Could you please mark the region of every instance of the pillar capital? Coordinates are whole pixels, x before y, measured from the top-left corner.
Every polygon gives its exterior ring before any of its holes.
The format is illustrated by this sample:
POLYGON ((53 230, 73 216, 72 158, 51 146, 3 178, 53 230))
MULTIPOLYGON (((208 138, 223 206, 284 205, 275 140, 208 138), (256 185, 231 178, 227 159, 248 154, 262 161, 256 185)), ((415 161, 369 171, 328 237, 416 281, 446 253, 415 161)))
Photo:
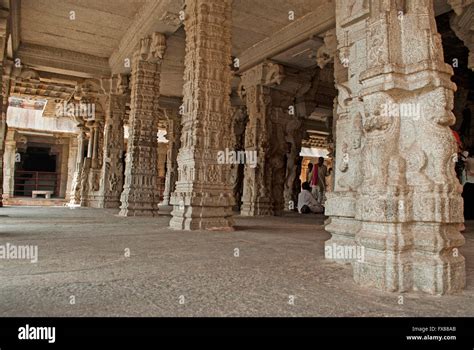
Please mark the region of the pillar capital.
POLYGON ((337 54, 337 46, 336 29, 331 29, 325 33, 323 38, 324 44, 317 50, 316 57, 316 61, 320 69, 325 69, 326 65, 333 61, 337 54))
POLYGON ((140 40, 139 44, 134 56, 135 59, 145 61, 151 63, 161 63, 163 59, 166 48, 166 36, 161 33, 156 32, 151 35, 145 37, 140 40))
POLYGON ((285 72, 283 66, 279 64, 271 62, 264 62, 247 70, 241 74, 241 86, 238 90, 247 89, 257 86, 263 86, 270 87, 280 85, 285 77, 285 72))

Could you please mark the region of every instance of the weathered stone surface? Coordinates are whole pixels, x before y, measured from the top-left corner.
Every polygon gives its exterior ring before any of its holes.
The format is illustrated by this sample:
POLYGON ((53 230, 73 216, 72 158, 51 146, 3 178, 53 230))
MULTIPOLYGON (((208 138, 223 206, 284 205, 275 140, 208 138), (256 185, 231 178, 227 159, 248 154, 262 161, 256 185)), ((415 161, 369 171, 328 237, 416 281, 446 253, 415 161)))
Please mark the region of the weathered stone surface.
POLYGON ((166 171, 165 185, 162 204, 165 205, 170 205, 170 198, 175 189, 176 182, 178 178, 178 168, 177 157, 181 142, 181 120, 180 122, 178 111, 166 109, 165 112, 168 123, 167 124, 167 131, 168 147, 166 161, 167 162, 166 171))
MULTIPOLYGON (((452 68, 444 63, 441 39, 436 29, 434 5, 443 13, 450 12, 441 21, 453 38, 447 22, 470 51, 468 66, 473 69, 473 36, 474 1, 392 0, 281 1, 219 0, 141 1, 114 5, 83 0, 77 10, 77 22, 67 18, 67 6, 57 0, 25 0, 0 11, 0 69, 2 73, 2 101, 0 121, 0 184, 7 199, 15 195, 15 155, 44 137, 55 136, 47 146, 57 158, 56 172, 60 174, 59 196, 66 194, 70 205, 119 209, 119 216, 156 216, 162 190, 164 206, 173 205, 169 227, 178 230, 229 230, 233 228, 232 206, 244 216, 278 216, 295 206, 299 190, 302 146, 327 149, 333 169, 326 197, 326 229, 332 236, 325 244, 326 253, 336 248, 365 250, 364 259, 326 254, 327 260, 351 264, 354 280, 361 286, 396 292, 422 291, 433 295, 459 292, 465 285, 465 261, 459 250, 465 241, 459 230, 463 225, 461 188, 452 169, 457 151, 450 128, 454 126, 452 68), (9 96, 48 100, 43 113, 15 113, 8 119, 11 128, 6 128, 6 110, 9 96), (95 105, 95 115, 74 114, 71 119, 56 107, 62 103, 95 105), (166 127, 168 144, 157 142, 157 133, 166 127), (245 158, 227 159, 228 152, 245 152, 245 158), (127 148, 125 170, 123 163, 125 143, 127 148), (103 36, 92 35, 101 27, 103 36), (103 15, 103 24, 94 20, 103 15)), ((469 99, 469 87, 457 95, 459 113, 469 99)), ((461 136, 472 143, 469 131, 461 136)))
MULTIPOLYGON (((351 266, 335 266, 324 260, 324 241, 330 236, 322 228, 323 216, 290 214, 284 217, 269 217, 265 218, 237 217, 236 224, 240 229, 233 232, 177 232, 166 228, 169 218, 165 216, 117 218, 114 210, 83 208, 79 209, 14 207, 2 209, 9 216, 2 218, 2 227, 9 235, 0 235, 0 244, 34 242, 38 245, 39 264, 12 260, 2 264, 3 283, 0 317, 62 317, 66 316, 181 317, 263 316, 352 317, 356 316, 385 317, 471 317, 474 313, 474 284, 468 283, 465 292, 441 297, 423 296, 418 293, 403 293, 404 305, 397 303, 399 294, 387 293, 354 284, 351 266), (71 292, 76 296, 76 305, 72 306, 68 303, 71 292), (124 248, 131 248, 131 258, 124 257, 124 248), (294 306, 288 303, 288 295, 296 296, 294 306), (233 254, 236 247, 240 249, 240 257, 236 258, 233 254), (185 305, 178 303, 182 294, 185 298, 185 305)), ((468 239, 465 248, 468 277, 472 278, 474 269, 474 239, 468 239)), ((466 224, 466 237, 474 238, 474 226, 472 221, 466 224)))
POLYGON ((135 52, 132 69, 131 84, 131 108, 129 124, 129 136, 127 150, 124 188, 121 197, 122 204, 119 216, 152 216, 157 215, 159 199, 157 166, 158 156, 158 146, 157 142, 159 110, 158 104, 160 80, 161 64, 166 47, 166 37, 160 33, 155 33, 150 37, 146 37, 141 40, 139 49, 135 52))
POLYGON ((225 0, 217 2, 209 0, 188 0, 186 4, 186 17, 185 24, 186 36, 185 79, 183 105, 181 146, 178 156, 178 179, 171 201, 173 208, 170 228, 187 230, 232 228, 232 185, 230 181, 230 164, 218 164, 218 152, 231 147, 231 107, 230 102, 231 84, 231 0, 225 0))
POLYGON ((102 87, 107 95, 106 110, 104 133, 103 163, 100 177, 99 200, 98 206, 102 208, 120 208, 120 197, 123 189, 124 179, 124 168, 123 164, 124 146, 124 122, 126 110, 126 105, 130 98, 128 91, 128 82, 126 76, 116 75, 109 79, 102 80, 102 87))
POLYGON ((433 294, 442 294, 455 292, 463 288, 465 283, 464 259, 457 249, 465 242, 458 230, 463 221, 460 184, 455 178, 453 156, 457 152, 449 126, 455 122, 451 111, 455 86, 450 80, 452 69, 444 63, 442 46, 436 28, 432 3, 428 1, 406 2, 393 2, 375 1, 369 9, 364 1, 357 1, 351 12, 344 1, 337 1, 336 11, 339 57, 348 70, 347 78, 338 81, 339 99, 336 133, 339 149, 336 185, 327 214, 332 216, 328 229, 334 236, 328 243, 344 241, 365 248, 365 260, 354 262, 354 277, 357 283, 389 291, 402 291, 417 290, 433 294), (417 107, 409 114, 404 106, 417 107), (337 200, 347 205, 336 205, 337 200), (355 232, 355 243, 351 238, 355 232), (355 222, 350 223, 344 216, 355 222))

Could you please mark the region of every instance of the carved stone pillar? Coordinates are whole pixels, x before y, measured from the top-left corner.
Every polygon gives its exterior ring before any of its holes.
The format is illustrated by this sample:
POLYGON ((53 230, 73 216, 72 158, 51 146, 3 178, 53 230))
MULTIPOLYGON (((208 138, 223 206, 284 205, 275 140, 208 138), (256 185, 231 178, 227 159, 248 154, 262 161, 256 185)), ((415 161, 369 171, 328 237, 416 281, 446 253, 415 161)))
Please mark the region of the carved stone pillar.
POLYGON ((89 132, 89 138, 88 143, 87 158, 88 158, 92 159, 93 155, 93 149, 95 141, 94 142, 95 134, 93 131, 93 128, 89 125, 88 124, 89 132))
POLYGON ((339 98, 336 156, 339 170, 336 174, 336 192, 346 185, 347 192, 358 193, 355 197, 340 198, 338 210, 333 200, 330 215, 342 216, 344 209, 349 219, 354 211, 358 225, 347 228, 352 232, 356 226, 355 245, 363 253, 353 264, 355 281, 361 285, 396 292, 416 290, 434 294, 450 293, 463 289, 465 282, 465 270, 464 259, 458 249, 465 241, 458 229, 463 221, 461 188, 454 171, 453 157, 456 153, 455 142, 449 127, 455 120, 452 112, 454 85, 450 79, 453 73, 452 68, 444 62, 440 36, 437 32, 432 1, 370 1, 357 1, 353 7, 348 7, 346 1, 338 0, 336 4, 337 33, 341 60, 348 68, 347 80, 338 80, 339 98), (353 137, 357 133, 361 133, 361 138, 353 137), (338 128, 345 124, 353 127, 338 128))
POLYGON ((248 120, 245 136, 245 151, 256 153, 257 163, 253 164, 246 162, 244 173, 244 184, 241 214, 245 216, 266 215, 281 215, 283 210, 294 203, 293 187, 296 176, 296 163, 301 146, 301 123, 296 112, 296 99, 304 94, 310 85, 308 75, 304 73, 304 78, 298 71, 289 69, 277 64, 265 62, 243 73, 241 79, 240 93, 247 106, 248 120))
POLYGON ((59 174, 60 180, 59 178, 59 183, 57 196, 60 198, 66 198, 67 185, 68 179, 69 148, 70 146, 69 137, 63 137, 56 140, 56 144, 59 151, 59 155, 57 165, 57 170, 56 170, 59 174))
POLYGON ((75 174, 76 164, 78 156, 78 137, 69 137, 68 153, 67 176, 66 194, 65 198, 67 202, 70 202, 73 182, 75 174))
MULTIPOLYGON (((248 122, 248 117, 245 110, 245 106, 232 106, 233 111, 232 116, 233 114, 233 142, 234 146, 233 150, 237 152, 245 152, 245 132, 246 126, 248 122)), ((231 177, 233 185, 233 196, 235 201, 234 204, 235 206, 233 210, 240 211, 241 207, 241 202, 243 193, 244 173, 245 164, 235 164, 232 168, 232 175, 231 177)))
POLYGON ((7 51, 7 43, 9 35, 9 12, 5 9, 0 10, 0 84, 2 91, 2 95, 0 101, 0 207, 3 206, 2 196, 3 192, 3 168, 5 145, 5 141, 7 132, 6 115, 8 107, 8 100, 10 93, 10 84, 11 62, 5 62, 7 51))
POLYGON ((160 87, 161 64, 166 47, 166 39, 164 35, 159 33, 155 33, 151 36, 141 40, 139 49, 134 54, 131 81, 131 108, 129 126, 129 135, 127 151, 124 189, 121 195, 121 210, 119 216, 152 216, 157 215, 159 199, 157 170, 158 148, 157 140, 158 128, 158 102, 160 87))
POLYGON ((270 148, 269 131, 270 126, 271 106, 271 93, 269 85, 274 84, 278 84, 284 78, 279 73, 280 66, 272 63, 263 63, 243 73, 241 80, 241 97, 245 102, 247 107, 248 121, 245 136, 245 151, 256 153, 257 163, 252 165, 246 162, 244 169, 244 181, 241 212, 241 216, 257 216, 274 215, 273 208, 271 189, 266 183, 271 180, 271 173, 267 161, 270 148))
POLYGON ((93 134, 92 151, 92 167, 96 169, 97 168, 98 168, 99 138, 102 137, 100 127, 100 123, 98 122, 94 122, 91 127, 91 134, 93 134))
POLYGON ((77 150, 75 162, 74 171, 70 188, 69 201, 69 205, 73 206, 75 205, 79 205, 81 201, 81 176, 83 168, 84 160, 84 156, 85 144, 87 140, 85 129, 84 125, 78 125, 79 132, 76 138, 77 146, 77 150))
POLYGON ((170 228, 187 230, 204 229, 222 229, 231 228, 233 224, 232 213, 232 185, 230 181, 230 166, 219 161, 219 152, 224 152, 231 144, 230 94, 231 90, 231 19, 232 12, 230 0, 215 1, 211 0, 187 0, 185 27, 186 33, 185 82, 183 90, 184 113, 182 117, 182 129, 181 146, 178 157, 178 181, 170 202, 174 206, 170 223, 170 228))
POLYGON ((169 205, 171 195, 174 191, 176 182, 178 178, 178 164, 177 159, 178 153, 181 143, 181 122, 178 117, 172 110, 166 110, 166 116, 168 120, 167 129, 168 148, 167 153, 167 161, 166 172, 165 187, 164 191, 162 205, 169 205))
POLYGON ((287 158, 284 194, 284 199, 286 208, 291 210, 296 207, 297 199, 300 190, 300 186, 295 186, 295 183, 299 183, 297 179, 300 170, 299 163, 303 137, 302 120, 296 119, 288 122, 285 129, 285 140, 288 146, 286 159, 287 158))
POLYGON ((87 121, 86 125, 89 129, 90 136, 87 160, 88 158, 87 166, 83 166, 83 178, 87 179, 87 184, 85 188, 82 188, 83 192, 83 196, 81 198, 81 205, 84 206, 95 207, 95 208, 99 207, 99 203, 101 198, 100 193, 100 183, 102 174, 104 139, 104 116, 96 115, 94 120, 87 121))
POLYGON ((4 206, 2 200, 3 196, 3 177, 4 179, 3 170, 3 163, 5 148, 5 143, 7 132, 8 127, 6 122, 7 120, 7 112, 9 103, 11 78, 12 65, 11 62, 5 62, 0 68, 0 72, 2 72, 2 79, 1 83, 2 91, 2 95, 0 111, 0 176, 0 207, 4 206))
POLYGON ((17 148, 16 131, 12 130, 8 130, 7 135, 5 141, 5 145, 3 161, 3 166, 4 170, 3 177, 3 199, 7 199, 14 196, 14 186, 15 168, 15 164, 17 148))
POLYGON ((126 112, 126 104, 129 100, 130 96, 127 94, 128 84, 126 76, 118 75, 108 79, 102 79, 102 86, 107 95, 106 108, 106 115, 104 133, 103 162, 101 172, 98 205, 101 208, 120 208, 120 197, 123 189, 124 177, 123 159, 124 147, 124 120, 126 112))

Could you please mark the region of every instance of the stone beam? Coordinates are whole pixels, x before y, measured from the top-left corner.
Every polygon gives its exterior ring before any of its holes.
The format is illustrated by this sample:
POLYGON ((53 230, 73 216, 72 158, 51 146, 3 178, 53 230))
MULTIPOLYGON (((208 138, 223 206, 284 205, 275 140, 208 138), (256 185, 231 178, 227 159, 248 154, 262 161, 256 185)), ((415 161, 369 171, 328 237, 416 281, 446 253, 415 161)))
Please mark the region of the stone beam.
POLYGON ((13 54, 15 54, 19 47, 20 43, 20 38, 21 34, 20 29, 20 16, 21 0, 10 0, 10 9, 11 17, 10 19, 11 37, 13 54))
POLYGON ((328 126, 326 122, 315 120, 307 119, 303 119, 303 126, 305 129, 306 130, 314 130, 324 132, 329 132, 328 126))
POLYGON ((141 38, 145 37, 155 32, 159 32, 168 35, 173 34, 183 24, 179 17, 179 13, 182 9, 184 4, 184 0, 162 0, 160 1, 148 1, 140 10, 136 15, 134 20, 122 38, 118 47, 114 52, 109 59, 109 63, 113 73, 130 73, 131 66, 126 64, 126 59, 132 60, 134 51, 139 43, 141 38))
POLYGON ((240 71, 244 71, 259 63, 295 46, 309 39, 313 36, 323 33, 335 27, 335 6, 333 1, 327 1, 314 9, 314 11, 293 22, 287 26, 276 32, 271 36, 246 50, 238 57, 240 61, 240 71))
POLYGON ((27 65, 42 71, 60 74, 76 76, 85 78, 89 78, 106 76, 110 76, 110 70, 107 59, 72 51, 44 46, 33 44, 21 44, 15 58, 19 58, 22 65, 27 65))
POLYGON ((163 109, 165 109, 178 110, 179 108, 182 104, 182 98, 178 97, 164 96, 160 96, 159 99, 159 107, 163 109))

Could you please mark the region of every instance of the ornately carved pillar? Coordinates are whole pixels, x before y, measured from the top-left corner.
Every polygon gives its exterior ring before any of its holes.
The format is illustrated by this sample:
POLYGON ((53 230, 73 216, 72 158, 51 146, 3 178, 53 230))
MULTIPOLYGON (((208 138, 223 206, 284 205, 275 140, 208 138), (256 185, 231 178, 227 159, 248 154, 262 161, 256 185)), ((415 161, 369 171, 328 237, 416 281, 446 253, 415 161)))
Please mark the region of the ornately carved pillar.
POLYGON ((231 145, 231 112, 230 108, 231 78, 231 23, 232 17, 231 0, 187 0, 185 27, 186 33, 185 82, 183 90, 184 112, 182 119, 182 129, 181 146, 178 157, 178 180, 175 191, 172 195, 171 203, 174 207, 170 224, 170 228, 187 230, 204 229, 222 229, 231 228, 233 224, 231 207, 233 203, 229 164, 220 164, 218 155, 231 145))
POLYGON ((269 85, 280 82, 283 77, 278 74, 280 66, 272 63, 263 63, 243 73, 241 77, 241 96, 245 101, 247 108, 248 120, 245 135, 245 151, 256 154, 256 165, 246 162, 244 169, 244 181, 241 212, 242 216, 256 216, 273 215, 273 205, 271 189, 267 184, 271 179, 271 172, 268 164, 267 164, 270 148, 269 134, 271 110, 271 93, 269 85))
MULTIPOLYGON (((357 79, 363 66, 355 64, 348 69, 349 55, 348 48, 342 46, 344 42, 340 40, 341 52, 335 52, 334 63, 335 84, 338 91, 338 96, 334 102, 333 125, 333 138, 335 145, 333 170, 331 191, 326 192, 325 215, 329 216, 325 228, 332 235, 331 239, 325 242, 325 248, 331 252, 339 247, 349 249, 356 248, 355 237, 360 228, 360 222, 355 219, 357 191, 362 179, 361 159, 362 136, 362 121, 360 112, 362 103, 357 97, 360 89, 357 79)), ((340 263, 353 262, 353 257, 338 256, 334 254, 326 254, 326 259, 331 259, 340 263)), ((334 52, 335 40, 328 40, 326 44, 328 47, 327 52, 334 52)), ((365 62, 365 56, 353 58, 360 62, 365 62)))
POLYGON ((157 215, 159 199, 157 166, 158 152, 157 136, 158 132, 158 102, 160 87, 161 64, 166 47, 166 39, 164 35, 159 33, 155 33, 150 37, 146 37, 140 41, 140 46, 134 56, 133 61, 131 81, 131 107, 127 151, 124 189, 121 195, 121 210, 119 216, 152 216, 157 215))
POLYGON ((9 34, 9 12, 5 9, 0 10, 0 86, 2 90, 2 95, 0 101, 0 207, 3 206, 2 196, 3 192, 3 165, 5 146, 5 142, 7 130, 6 117, 8 106, 8 99, 10 92, 10 86, 11 62, 4 62, 7 55, 7 45, 9 34))
MULTIPOLYGON (((232 127, 233 145, 234 145, 233 149, 237 152, 245 152, 245 131, 248 120, 245 106, 240 105, 232 106, 233 123, 232 127)), ((244 173, 245 164, 234 164, 232 168, 231 177, 233 185, 234 210, 240 211, 241 205, 241 201, 243 193, 244 173)))
POLYGON ((165 182, 165 187, 164 191, 162 205, 169 205, 171 195, 174 191, 176 182, 178 178, 178 166, 177 159, 178 153, 181 143, 181 122, 178 117, 172 110, 166 110, 165 113, 168 120, 167 129, 168 148, 167 155, 166 177, 165 182))
POLYGON ((14 130, 8 130, 6 137, 3 164, 4 171, 3 176, 3 198, 7 199, 14 196, 14 186, 15 168, 15 164, 17 148, 16 131, 14 130))
POLYGON ((2 92, 2 96, 0 110, 0 207, 4 206, 3 205, 2 196, 3 198, 3 163, 5 148, 5 142, 7 134, 7 119, 8 101, 10 94, 11 71, 12 67, 11 63, 7 63, 0 65, 0 71, 2 74, 1 78, 2 78, 1 84, 2 92))
POLYGON ((66 201, 70 203, 73 182, 75 174, 76 165, 78 149, 78 138, 74 136, 70 137, 69 136, 68 155, 68 162, 66 170, 67 176, 66 192, 65 197, 66 201))
POLYGON ((300 186, 295 186, 296 181, 299 174, 299 170, 298 163, 300 158, 300 154, 302 146, 303 135, 304 131, 302 127, 302 121, 298 119, 295 119, 288 122, 285 129, 285 140, 287 144, 287 157, 286 172, 284 192, 284 200, 286 209, 291 210, 296 207, 297 199, 300 190, 300 186))
POLYGON ((87 181, 86 183, 82 182, 81 187, 82 192, 81 197, 81 206, 99 207, 100 199, 101 197, 99 192, 102 173, 104 140, 104 116, 96 112, 94 119, 87 122, 86 125, 89 129, 90 137, 89 141, 88 156, 85 161, 83 169, 82 179, 87 181))
MULTIPOLYGON (((350 209, 355 205, 355 219, 360 223, 354 242, 363 253, 354 263, 354 278, 359 284, 384 290, 400 292, 414 290, 435 294, 451 293, 462 289, 465 284, 465 264, 459 249, 465 242, 458 229, 463 221, 461 188, 454 171, 453 157, 456 153, 455 142, 449 127, 454 123, 453 106, 453 93, 456 88, 450 79, 453 73, 452 68, 444 63, 441 39, 437 33, 432 0, 402 1, 373 0, 369 3, 358 0, 353 7, 347 7, 346 1, 338 0, 336 4, 337 34, 341 56, 349 69, 347 82, 338 85, 340 105, 338 123, 345 119, 362 132, 361 139, 352 139, 356 144, 351 146, 351 139, 348 134, 342 135, 347 145, 338 150, 336 157, 342 169, 361 166, 363 173, 356 171, 346 178, 346 185, 354 184, 358 176, 363 181, 356 187, 357 195, 354 201, 343 201, 339 204, 350 209), (360 160, 354 161, 351 155, 354 149, 359 149, 360 160)), ((336 187, 344 177, 336 175, 336 187)), ((341 135, 336 135, 339 144, 341 135)))
POLYGON ((126 105, 130 97, 127 93, 128 87, 128 82, 126 76, 118 75, 108 79, 102 79, 102 87, 107 95, 106 108, 106 117, 104 131, 104 138, 103 161, 101 172, 99 193, 98 206, 101 208, 120 208, 120 197, 123 189, 124 177, 123 163, 122 159, 124 151, 124 120, 126 112, 126 105))
POLYGON ((77 151, 76 156, 74 173, 72 178, 72 182, 70 188, 69 201, 69 205, 79 205, 81 201, 81 177, 84 161, 84 150, 85 144, 87 140, 86 136, 85 127, 82 123, 78 125, 79 132, 76 138, 77 140, 77 151))

